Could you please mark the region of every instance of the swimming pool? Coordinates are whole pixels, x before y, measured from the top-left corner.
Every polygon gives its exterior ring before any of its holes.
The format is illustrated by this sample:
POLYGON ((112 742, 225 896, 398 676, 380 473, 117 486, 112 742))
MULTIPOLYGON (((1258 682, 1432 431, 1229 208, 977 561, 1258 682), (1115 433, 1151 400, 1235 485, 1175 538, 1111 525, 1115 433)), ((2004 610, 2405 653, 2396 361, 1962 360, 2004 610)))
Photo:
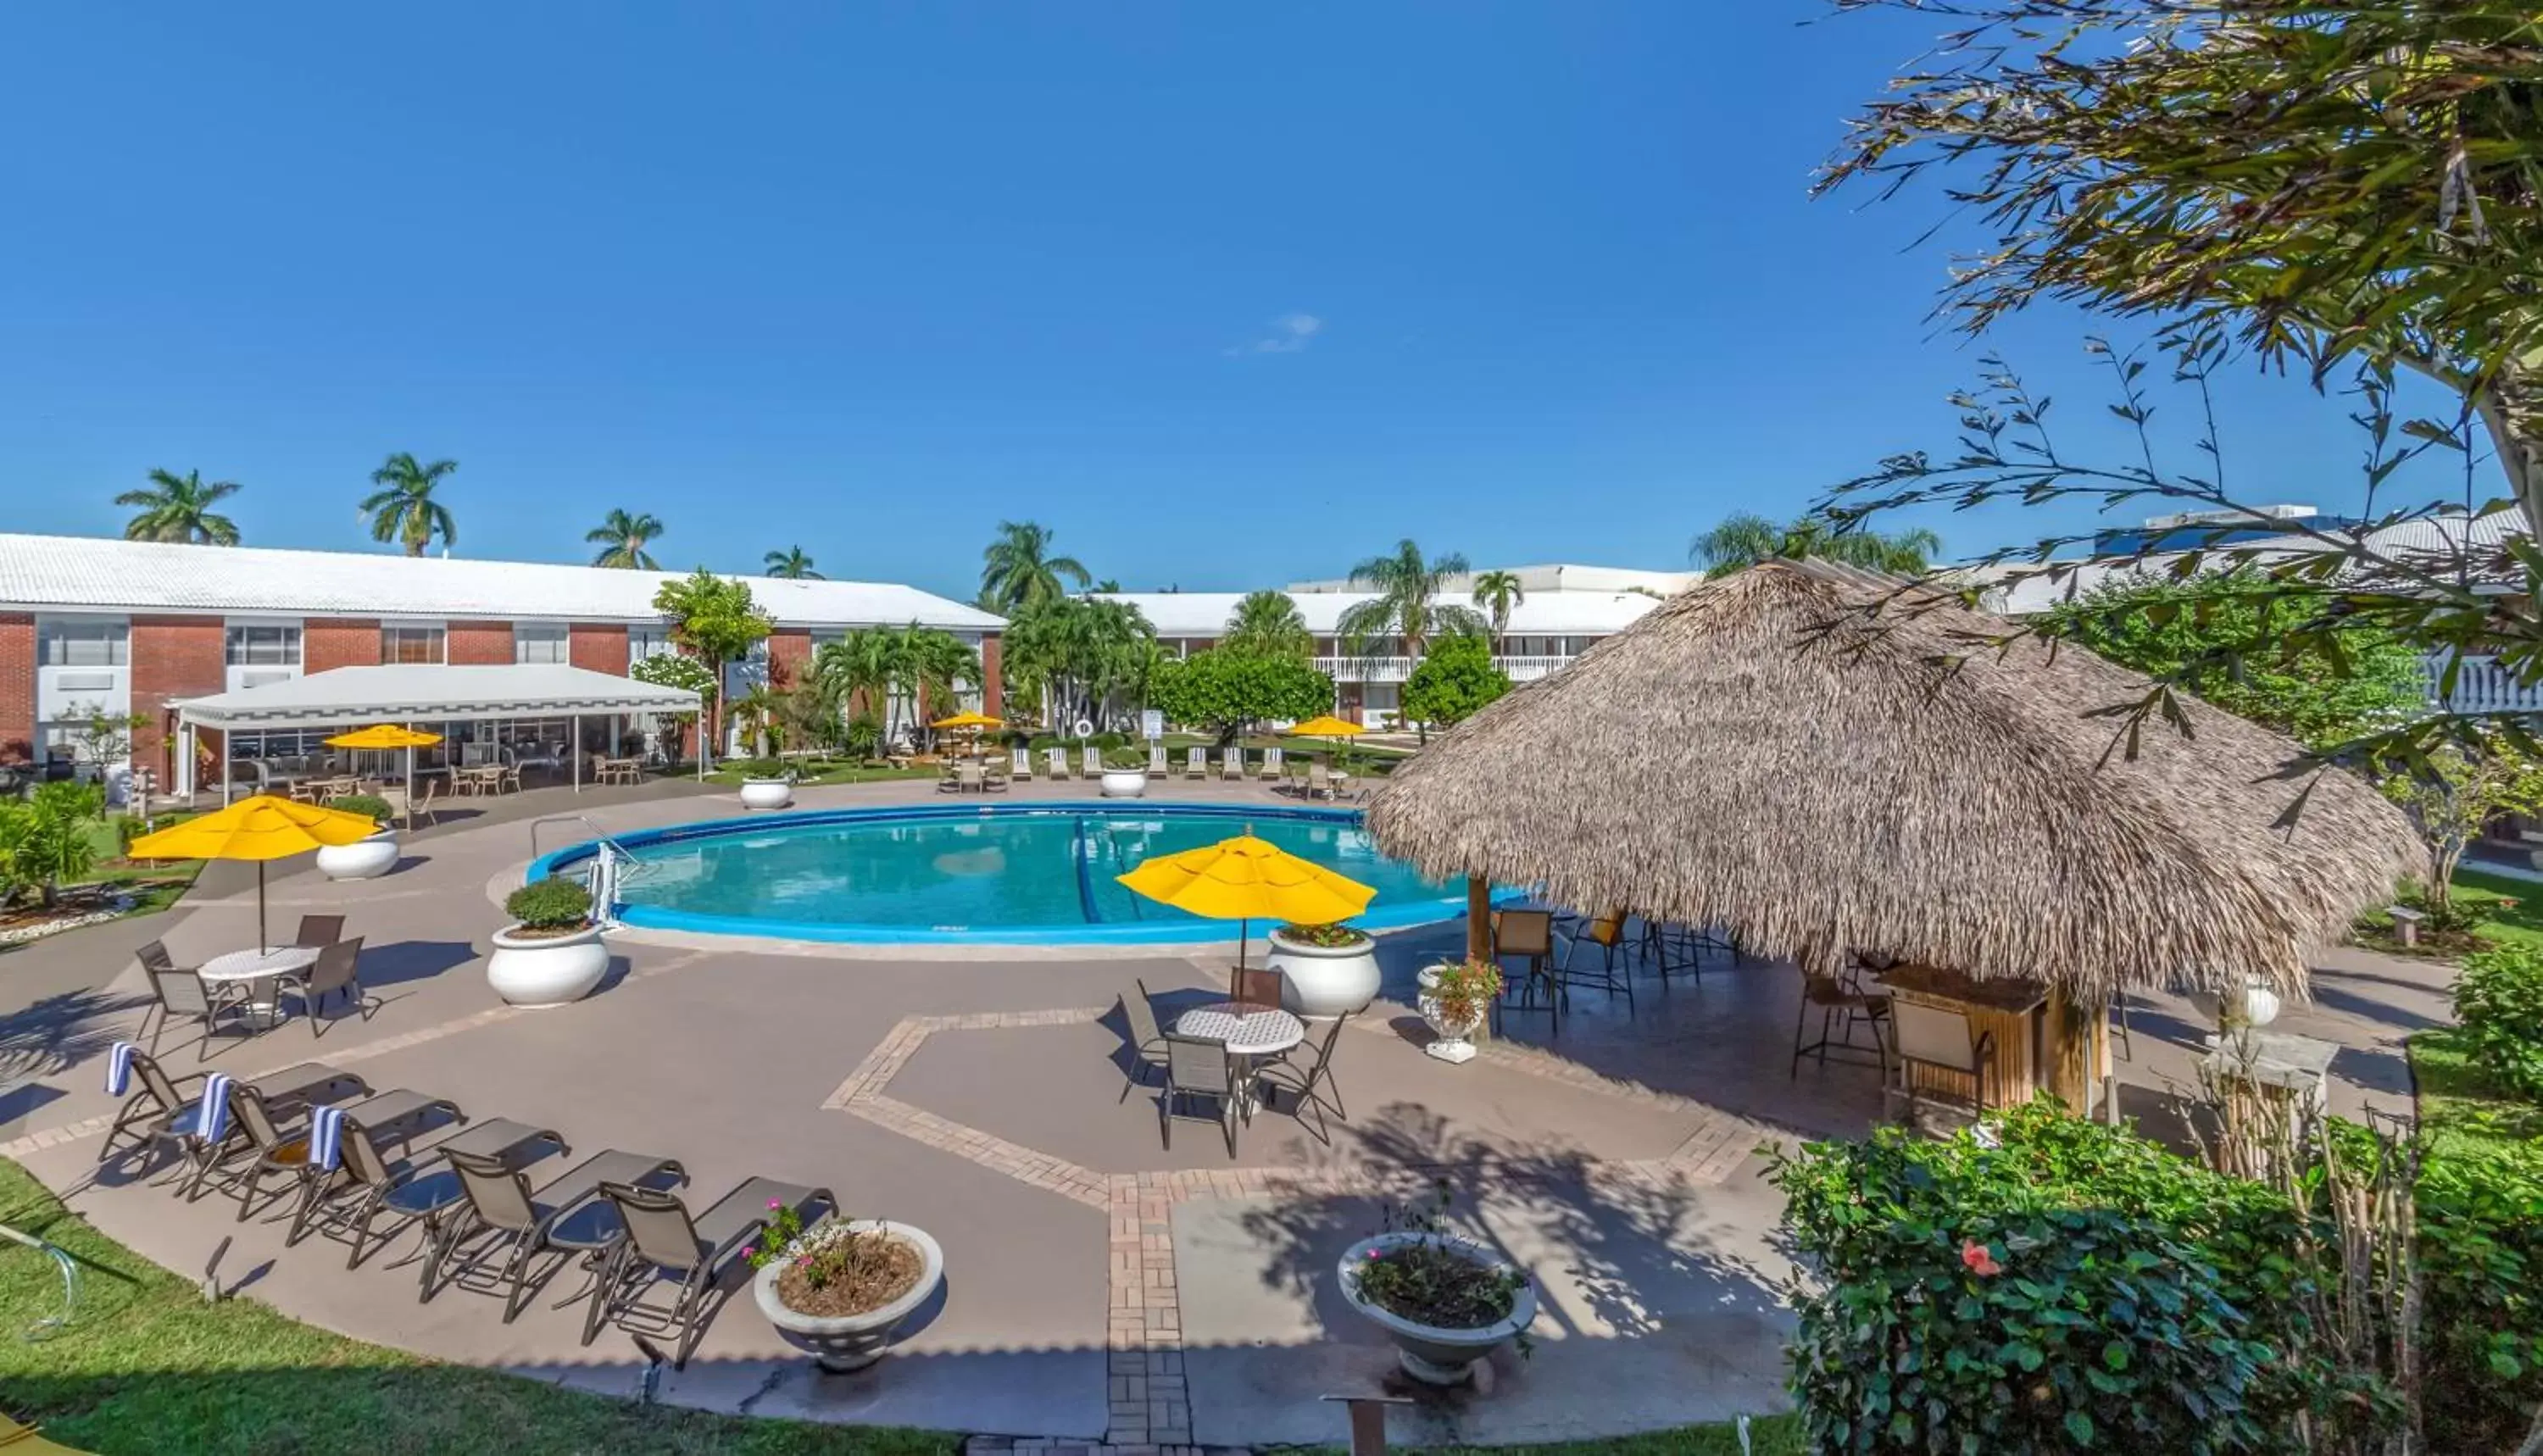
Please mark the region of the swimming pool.
MULTIPOLYGON (((1378 890, 1356 926, 1379 931, 1452 918, 1464 909, 1463 887, 1426 882, 1414 868, 1377 853, 1352 810, 1290 805, 1128 805, 1105 802, 983 805, 977 802, 762 815, 615 835, 633 862, 621 880, 619 920, 634 927, 842 942, 1025 944, 1195 942, 1229 938, 1233 929, 1133 895, 1114 879, 1155 855, 1180 852, 1247 831, 1378 890)), ((531 866, 530 878, 582 870, 597 848, 588 842, 549 855, 531 866)))

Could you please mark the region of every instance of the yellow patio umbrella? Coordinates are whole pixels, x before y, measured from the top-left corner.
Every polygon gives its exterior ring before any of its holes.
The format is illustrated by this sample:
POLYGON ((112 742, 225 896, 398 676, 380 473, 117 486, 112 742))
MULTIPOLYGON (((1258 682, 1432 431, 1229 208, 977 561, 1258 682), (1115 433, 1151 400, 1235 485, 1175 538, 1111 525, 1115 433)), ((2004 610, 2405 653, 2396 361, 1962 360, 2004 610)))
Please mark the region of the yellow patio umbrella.
POLYGON ((442 742, 441 735, 395 725, 384 724, 347 732, 327 739, 328 745, 355 749, 389 750, 402 747, 406 749, 406 790, 403 812, 408 827, 412 829, 412 810, 414 790, 415 748, 442 742))
MULTIPOLYGON (((1334 745, 1339 755, 1344 747, 1344 741, 1367 731, 1363 726, 1329 714, 1295 725, 1285 731, 1292 736, 1319 736, 1338 740, 1334 745)), ((1352 765, 1345 761, 1341 766, 1347 773, 1352 765)))
POLYGON ((135 859, 212 859, 256 862, 258 869, 259 951, 268 950, 265 863, 316 850, 323 846, 356 844, 380 828, 369 816, 336 810, 269 795, 260 795, 238 802, 225 808, 133 840, 126 854, 135 859))
POLYGON ((1374 888, 1288 853, 1249 832, 1211 845, 1151 859, 1116 880, 1146 898, 1209 919, 1240 919, 1240 967, 1244 964, 1252 918, 1272 918, 1304 924, 1330 924, 1363 912, 1374 895, 1374 888))
POLYGON ((930 727, 937 729, 983 729, 996 728, 1004 726, 1001 719, 972 711, 968 711, 930 723, 930 727))

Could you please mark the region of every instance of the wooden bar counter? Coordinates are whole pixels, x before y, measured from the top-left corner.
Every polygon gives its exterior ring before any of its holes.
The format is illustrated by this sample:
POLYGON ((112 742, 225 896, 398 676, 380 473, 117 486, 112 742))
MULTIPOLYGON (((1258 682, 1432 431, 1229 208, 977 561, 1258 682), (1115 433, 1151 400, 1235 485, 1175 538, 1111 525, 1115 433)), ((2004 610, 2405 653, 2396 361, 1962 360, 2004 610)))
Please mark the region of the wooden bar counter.
MULTIPOLYGON (((2044 983, 2026 979, 1977 979, 1961 972, 1933 966, 1902 964, 1880 973, 1879 984, 1896 999, 1967 1014, 1974 1035, 1992 1035, 1998 1075, 1989 1079, 1988 1107, 2009 1107, 2026 1103, 2045 1084, 2044 1014, 2048 996, 2044 983)), ((1968 1074, 1921 1064, 1913 1069, 1916 1091, 1965 1103, 1976 1096, 1968 1074)))

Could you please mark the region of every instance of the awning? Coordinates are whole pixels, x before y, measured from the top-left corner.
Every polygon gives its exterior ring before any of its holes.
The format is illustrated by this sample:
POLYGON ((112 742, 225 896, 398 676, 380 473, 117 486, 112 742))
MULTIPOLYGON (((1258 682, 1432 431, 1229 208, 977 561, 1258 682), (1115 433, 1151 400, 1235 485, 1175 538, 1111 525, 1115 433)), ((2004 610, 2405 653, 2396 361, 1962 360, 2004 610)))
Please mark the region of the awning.
POLYGON ((694 713, 701 709, 698 693, 562 664, 527 663, 479 665, 394 664, 343 667, 171 704, 182 722, 214 728, 262 728, 382 721, 462 721, 635 713, 694 713))

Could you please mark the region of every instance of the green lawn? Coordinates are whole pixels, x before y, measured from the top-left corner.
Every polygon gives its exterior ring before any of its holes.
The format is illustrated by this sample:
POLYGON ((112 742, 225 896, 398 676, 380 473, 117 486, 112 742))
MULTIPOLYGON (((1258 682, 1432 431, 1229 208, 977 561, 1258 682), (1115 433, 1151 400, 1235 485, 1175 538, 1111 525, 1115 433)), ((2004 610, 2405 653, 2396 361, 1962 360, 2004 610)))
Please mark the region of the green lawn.
MULTIPOLYGON (((70 1253, 83 1268, 80 1310, 70 1327, 41 1341, 25 1342, 18 1334, 62 1309, 55 1264, 33 1251, 0 1243, 0 1414, 42 1426, 46 1436, 100 1456, 956 1456, 956 1435, 893 1428, 838 1426, 650 1408, 367 1344, 292 1320, 246 1296, 207 1306, 192 1282, 128 1252, 68 1211, 23 1168, 0 1159, 0 1223, 45 1239, 70 1253)), ((1720 1424, 1609 1441, 1495 1449, 1490 1456, 1738 1456, 1734 1427, 1720 1424)), ((1798 1456, 1804 1449, 1797 1420, 1783 1416, 1753 1422, 1756 1456, 1798 1456)), ((285 1257, 340 1259, 336 1245, 323 1243, 285 1257)))
MULTIPOLYGON (((895 768, 886 765, 872 767, 851 763, 824 763, 816 767, 795 761, 801 786, 831 785, 936 778, 939 771, 929 767, 895 768)), ((724 766, 711 769, 707 776, 709 782, 737 787, 748 775, 737 763, 728 763, 724 766)))
POLYGON ((2514 1145, 2543 1139, 2543 1108, 2517 1101, 2496 1087, 2461 1042, 2459 1033, 2450 1028, 2420 1032, 2407 1043, 2418 1092, 2421 1123, 2430 1134, 2431 1150, 2439 1155, 2508 1150, 2514 1145))
POLYGON ((2495 942, 2518 942, 2543 946, 2543 882, 2531 882, 2481 870, 2459 870, 2452 881, 2455 900, 2485 909, 2484 918, 2476 933, 2495 942))

